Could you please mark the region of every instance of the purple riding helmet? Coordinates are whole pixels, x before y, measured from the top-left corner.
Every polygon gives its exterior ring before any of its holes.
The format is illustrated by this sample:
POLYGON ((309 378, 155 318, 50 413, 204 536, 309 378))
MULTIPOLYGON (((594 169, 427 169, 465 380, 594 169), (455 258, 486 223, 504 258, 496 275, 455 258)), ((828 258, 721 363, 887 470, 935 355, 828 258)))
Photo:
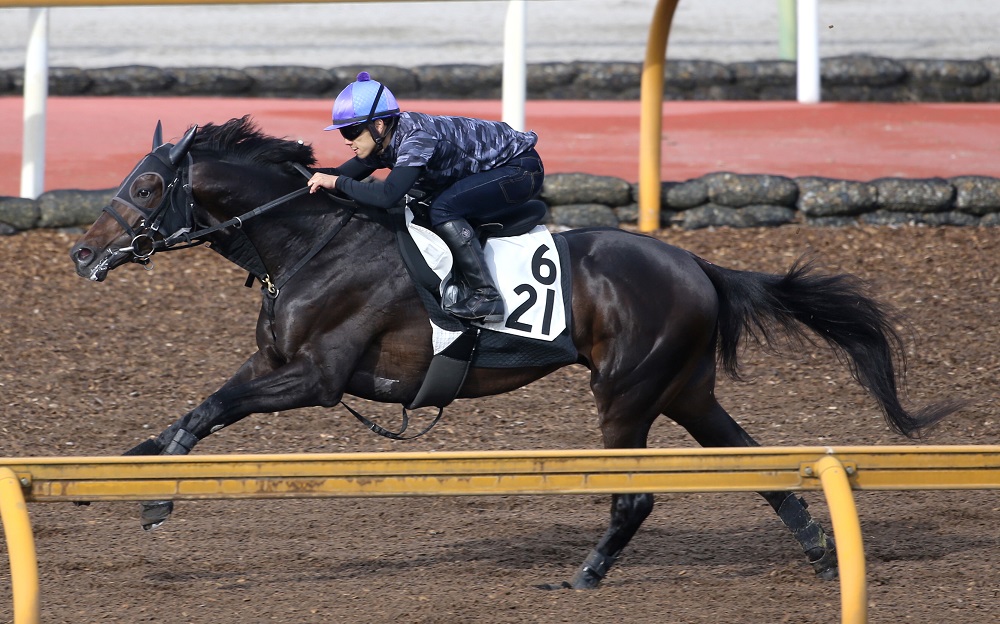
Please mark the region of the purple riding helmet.
POLYGON ((376 119, 393 117, 399 115, 400 111, 397 101, 393 94, 379 82, 372 80, 368 72, 362 72, 357 75, 357 80, 346 87, 336 98, 332 111, 332 124, 324 129, 328 131, 360 124, 368 124, 376 119))

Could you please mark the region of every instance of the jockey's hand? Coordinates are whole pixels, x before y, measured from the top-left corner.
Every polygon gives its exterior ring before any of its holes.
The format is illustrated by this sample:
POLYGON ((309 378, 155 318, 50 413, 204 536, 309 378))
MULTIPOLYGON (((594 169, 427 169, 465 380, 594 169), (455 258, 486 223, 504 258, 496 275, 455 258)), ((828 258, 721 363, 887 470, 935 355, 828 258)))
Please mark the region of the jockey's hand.
POLYGON ((307 183, 310 194, 315 193, 318 189, 323 188, 332 191, 336 189, 336 183, 338 176, 321 173, 314 173, 307 183))

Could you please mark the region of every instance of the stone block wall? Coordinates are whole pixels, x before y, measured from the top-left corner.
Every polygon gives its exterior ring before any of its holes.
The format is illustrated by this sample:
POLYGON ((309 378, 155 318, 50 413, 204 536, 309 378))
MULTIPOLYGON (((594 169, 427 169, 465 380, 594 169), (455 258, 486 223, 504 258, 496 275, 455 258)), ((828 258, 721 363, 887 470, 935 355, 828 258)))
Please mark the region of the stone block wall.
MULTIPOLYGON (((856 225, 1000 226, 1000 179, 981 176, 917 179, 883 178, 865 182, 817 177, 792 178, 773 175, 751 175, 720 172, 685 181, 661 182, 661 228, 696 229, 710 227, 768 227, 792 223, 842 227, 856 225)), ((551 174, 547 175, 540 198, 548 205, 547 223, 555 229, 601 226, 617 227, 637 223, 638 186, 620 178, 582 174, 551 174)), ((0 235, 38 228, 82 228, 94 222, 117 189, 97 191, 61 190, 46 192, 37 200, 0 196, 0 235)))
MULTIPOLYGON (((917 225, 1000 226, 1000 179, 982 176, 919 179, 883 178, 865 182, 817 177, 792 178, 773 175, 750 175, 719 172, 684 181, 661 182, 660 225, 664 228, 698 229, 708 227, 763 227, 797 223, 820 226, 879 225, 917 225)), ((579 227, 587 225, 635 224, 638 216, 638 186, 620 179, 576 174, 554 174, 547 177, 542 195, 550 209, 549 222, 556 226, 579 227), (593 188, 588 201, 579 201, 582 188, 593 188)))

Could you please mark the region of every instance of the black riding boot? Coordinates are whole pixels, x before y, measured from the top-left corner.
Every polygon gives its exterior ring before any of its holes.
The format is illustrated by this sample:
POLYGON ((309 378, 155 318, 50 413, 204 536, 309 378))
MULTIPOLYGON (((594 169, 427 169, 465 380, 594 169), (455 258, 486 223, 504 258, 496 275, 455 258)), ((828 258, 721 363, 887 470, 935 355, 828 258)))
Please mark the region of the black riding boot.
POLYGON ((448 246, 453 255, 453 267, 468 287, 468 296, 445 308, 447 312, 459 318, 489 322, 498 322, 503 320, 504 304, 489 272, 482 247, 475 236, 473 229, 465 219, 456 219, 437 226, 434 230, 448 246))

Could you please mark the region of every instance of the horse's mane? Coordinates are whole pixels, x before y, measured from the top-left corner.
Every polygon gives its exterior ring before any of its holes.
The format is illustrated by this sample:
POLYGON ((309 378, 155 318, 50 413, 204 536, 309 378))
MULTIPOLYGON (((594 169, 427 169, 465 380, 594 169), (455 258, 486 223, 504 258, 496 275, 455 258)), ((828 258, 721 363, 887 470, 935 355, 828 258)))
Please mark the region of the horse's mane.
POLYGON ((314 165, 316 161, 312 146, 296 141, 273 137, 263 133, 248 114, 240 118, 234 118, 220 125, 209 123, 199 128, 192 146, 192 151, 210 154, 217 157, 260 165, 280 165, 293 162, 308 166, 314 165))

